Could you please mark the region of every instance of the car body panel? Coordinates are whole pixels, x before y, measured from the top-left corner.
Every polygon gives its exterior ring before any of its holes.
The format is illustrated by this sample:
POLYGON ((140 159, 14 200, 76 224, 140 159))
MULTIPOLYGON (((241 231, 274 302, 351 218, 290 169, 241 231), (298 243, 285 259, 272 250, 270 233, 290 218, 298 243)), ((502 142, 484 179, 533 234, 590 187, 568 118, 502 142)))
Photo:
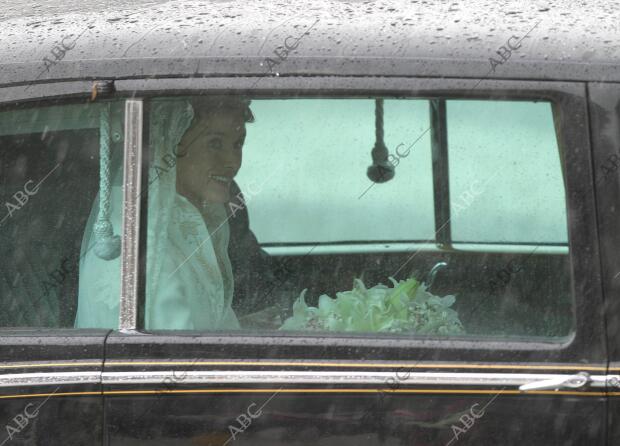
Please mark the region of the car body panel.
POLYGON ((3 25, 4 45, 0 50, 3 72, 0 84, 42 82, 61 79, 118 78, 218 75, 223 77, 241 75, 334 75, 399 76, 601 81, 619 81, 619 47, 612 43, 620 39, 617 23, 618 13, 614 3, 601 1, 578 4, 568 1, 558 2, 552 7, 518 11, 523 5, 481 2, 408 4, 376 7, 321 0, 308 9, 304 2, 265 5, 259 1, 167 2, 159 1, 129 9, 87 2, 65 2, 62 11, 52 6, 43 9, 35 22, 27 15, 13 14, 3 25), (506 55, 505 66, 493 66, 489 59, 501 60, 496 51, 518 47, 513 35, 522 40, 521 47, 506 55), (51 66, 43 60, 63 39, 66 50, 51 66), (286 38, 290 50, 280 60, 273 50, 284 48, 286 38), (269 69, 266 58, 278 59, 277 69, 269 69))
POLYGON ((612 378, 609 384, 609 444, 616 444, 620 439, 620 428, 618 424, 620 417, 620 346, 617 340, 620 335, 620 302, 617 297, 620 291, 619 286, 620 257, 615 247, 620 241, 617 228, 619 223, 617 207, 618 200, 620 200, 618 171, 614 169, 608 170, 607 167, 620 153, 620 84, 608 83, 604 84, 594 83, 589 85, 590 113, 593 129, 592 138, 594 151, 595 179, 595 187, 597 192, 598 226, 600 233, 602 273, 602 280, 605 294, 606 324, 608 340, 609 362, 609 374, 612 378))
POLYGON ((44 330, 2 329, 0 333, 0 417, 4 425, 2 441, 12 444, 46 444, 50 445, 79 444, 102 445, 103 431, 102 427, 103 411, 101 379, 104 344, 108 330, 85 330, 79 333, 72 330, 44 330))

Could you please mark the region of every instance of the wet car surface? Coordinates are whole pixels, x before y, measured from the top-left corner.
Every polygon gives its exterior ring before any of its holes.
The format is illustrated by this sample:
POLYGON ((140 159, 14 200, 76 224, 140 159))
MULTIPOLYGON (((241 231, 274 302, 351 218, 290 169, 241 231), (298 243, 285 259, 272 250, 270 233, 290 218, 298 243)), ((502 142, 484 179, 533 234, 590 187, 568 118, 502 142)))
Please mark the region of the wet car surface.
MULTIPOLYGON (((618 321, 619 230, 620 62, 617 3, 523 5, 519 2, 315 2, 137 2, 73 2, 3 5, 0 56, 0 244, 3 255, 0 261, 0 420, 4 444, 138 445, 311 444, 617 444, 620 437, 618 321), (241 326, 177 326, 153 315, 154 277, 147 255, 160 239, 152 236, 155 198, 182 157, 165 165, 160 152, 180 113, 160 104, 195 104, 194 98, 220 95, 250 101, 255 121, 247 121, 243 160, 227 203, 228 255, 235 287, 231 306, 241 326), (107 291, 118 313, 112 326, 79 326, 75 317, 91 282, 108 280, 107 291), (88 229, 98 217, 111 223, 116 252, 86 281, 88 229), (369 302, 383 293, 410 307, 390 301, 379 315, 369 302), (365 317, 344 305, 355 300, 365 317)), ((196 236, 193 227, 181 226, 187 241, 196 236)), ((159 287, 189 276, 169 276, 159 287)), ((186 261, 172 266, 185 275, 186 261)))

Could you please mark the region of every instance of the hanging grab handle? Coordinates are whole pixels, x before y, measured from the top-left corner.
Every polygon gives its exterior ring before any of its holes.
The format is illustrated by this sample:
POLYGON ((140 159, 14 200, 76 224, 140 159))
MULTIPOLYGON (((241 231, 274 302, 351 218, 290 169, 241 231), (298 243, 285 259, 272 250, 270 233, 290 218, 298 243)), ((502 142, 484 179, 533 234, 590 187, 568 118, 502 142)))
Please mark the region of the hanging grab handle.
POLYGON ((376 141, 371 153, 373 164, 367 168, 367 175, 370 180, 377 183, 387 182, 393 178, 395 174, 394 166, 388 161, 388 150, 384 142, 384 137, 383 118, 384 114, 383 109, 383 99, 375 99, 375 123, 376 141))
POLYGON ((96 240, 96 244, 94 248, 95 254, 100 258, 107 260, 111 260, 116 258, 120 255, 121 249, 121 241, 119 235, 114 235, 113 226, 110 219, 111 177, 110 128, 110 108, 109 104, 105 104, 101 110, 100 119, 100 176, 99 213, 94 229, 96 240))

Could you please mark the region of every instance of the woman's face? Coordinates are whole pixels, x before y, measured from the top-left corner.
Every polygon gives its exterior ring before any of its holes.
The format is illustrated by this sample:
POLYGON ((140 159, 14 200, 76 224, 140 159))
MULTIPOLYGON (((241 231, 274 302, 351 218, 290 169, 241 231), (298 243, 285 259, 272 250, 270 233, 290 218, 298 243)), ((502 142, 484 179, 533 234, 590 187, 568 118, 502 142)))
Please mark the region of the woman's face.
POLYGON ((182 138, 177 152, 180 156, 177 160, 177 192, 189 199, 211 202, 224 203, 230 201, 230 185, 241 166, 242 160, 242 148, 246 135, 245 124, 242 111, 230 109, 220 109, 220 110, 195 119, 182 138))

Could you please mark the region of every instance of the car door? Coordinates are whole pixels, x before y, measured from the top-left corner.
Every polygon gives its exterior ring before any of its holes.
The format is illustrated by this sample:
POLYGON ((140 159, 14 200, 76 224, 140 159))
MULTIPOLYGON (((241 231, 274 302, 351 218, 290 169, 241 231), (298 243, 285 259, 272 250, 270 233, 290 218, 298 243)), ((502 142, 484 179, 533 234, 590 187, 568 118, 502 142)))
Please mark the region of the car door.
POLYGON ((609 394, 608 444, 616 444, 620 439, 618 420, 620 416, 620 406, 618 401, 620 376, 618 344, 620 313, 618 298, 618 272, 620 265, 617 252, 614 248, 619 241, 617 214, 618 192, 618 160, 620 144, 620 116, 618 111, 620 102, 620 86, 616 83, 592 83, 588 85, 590 102, 589 109, 592 122, 592 136, 594 153, 595 183, 599 218, 598 222, 603 270, 602 274, 605 293, 605 303, 609 358, 608 390, 609 394))
MULTIPOLYGON (((136 95, 133 122, 143 126, 128 158, 150 161, 127 178, 134 186, 127 199, 135 214, 125 224, 141 225, 125 264, 120 329, 107 337, 103 381, 106 444, 297 444, 605 444, 607 361, 585 84, 561 82, 388 78, 288 77, 262 80, 260 92, 252 90, 254 79, 205 79, 150 81, 116 81, 116 90, 136 95), (229 321, 195 329, 174 325, 182 312, 186 320, 199 320, 185 306, 202 296, 174 292, 166 295, 176 306, 157 306, 168 288, 176 286, 174 275, 191 264, 188 256, 157 283, 151 282, 156 258, 174 259, 173 251, 155 250, 160 236, 153 225, 161 211, 154 196, 179 160, 163 165, 163 149, 177 156, 199 106, 191 100, 199 94, 250 97, 253 119, 245 122, 244 163, 235 178, 240 190, 226 204, 231 248, 243 238, 241 270, 231 253, 235 282, 248 304, 236 306, 241 328, 229 321), (395 174, 392 180, 371 181, 367 176, 372 150, 383 142, 395 174), (161 137, 157 126, 178 130, 178 139, 161 137), (262 302, 273 308, 261 313, 262 302)), ((200 248, 217 241, 193 240, 195 226, 185 228, 186 239, 200 248)))
MULTIPOLYGON (((0 379, 0 421, 2 425, 1 444, 9 445, 26 444, 31 445, 102 444, 103 399, 101 392, 101 376, 104 353, 104 342, 109 330, 105 328, 74 328, 79 291, 84 281, 80 272, 89 249, 83 244, 87 222, 98 197, 100 170, 100 151, 105 152, 116 163, 123 155, 123 102, 102 99, 96 102, 90 101, 92 84, 88 82, 60 82, 45 85, 7 86, 0 89, 0 191, 2 212, 0 227, 0 241, 2 256, 0 263, 0 379)), ((113 199, 108 205, 118 208, 123 204, 113 199)))

